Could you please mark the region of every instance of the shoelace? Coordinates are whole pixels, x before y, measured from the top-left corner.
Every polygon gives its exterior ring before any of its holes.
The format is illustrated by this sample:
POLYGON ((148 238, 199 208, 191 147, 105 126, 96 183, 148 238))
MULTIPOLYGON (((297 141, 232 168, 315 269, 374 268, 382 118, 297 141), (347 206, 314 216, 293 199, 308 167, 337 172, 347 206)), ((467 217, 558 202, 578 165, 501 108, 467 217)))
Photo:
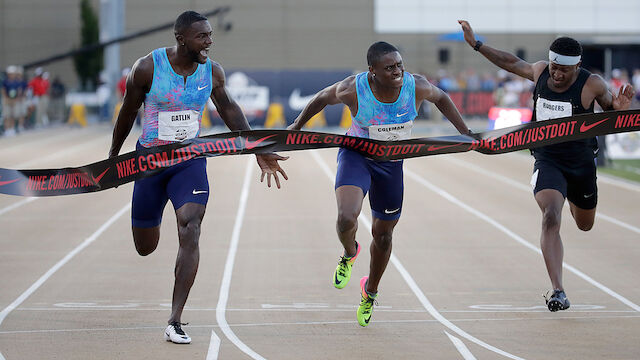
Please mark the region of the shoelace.
POLYGON ((184 331, 182 330, 181 326, 183 325, 187 325, 190 323, 186 323, 174 322, 173 323, 169 324, 173 326, 177 334, 182 335, 186 335, 184 331))
POLYGON ((348 259, 343 256, 341 258, 340 256, 339 264, 341 265, 338 271, 338 274, 341 276, 345 276, 346 272, 346 268, 348 259))

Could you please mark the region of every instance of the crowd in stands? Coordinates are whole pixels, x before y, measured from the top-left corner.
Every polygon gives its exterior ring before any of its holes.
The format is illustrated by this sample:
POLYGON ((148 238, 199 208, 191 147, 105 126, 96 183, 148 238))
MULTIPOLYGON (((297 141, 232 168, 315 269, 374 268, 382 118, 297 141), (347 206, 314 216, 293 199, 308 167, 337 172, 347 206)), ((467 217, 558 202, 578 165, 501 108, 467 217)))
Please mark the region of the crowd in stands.
POLYGON ((39 67, 35 69, 29 78, 25 76, 25 72, 21 66, 10 65, 6 69, 5 73, 0 75, 1 93, 0 113, 2 117, 2 124, 0 133, 4 136, 14 136, 18 133, 33 128, 45 127, 51 124, 64 122, 65 113, 65 86, 57 76, 51 82, 49 73, 39 67))

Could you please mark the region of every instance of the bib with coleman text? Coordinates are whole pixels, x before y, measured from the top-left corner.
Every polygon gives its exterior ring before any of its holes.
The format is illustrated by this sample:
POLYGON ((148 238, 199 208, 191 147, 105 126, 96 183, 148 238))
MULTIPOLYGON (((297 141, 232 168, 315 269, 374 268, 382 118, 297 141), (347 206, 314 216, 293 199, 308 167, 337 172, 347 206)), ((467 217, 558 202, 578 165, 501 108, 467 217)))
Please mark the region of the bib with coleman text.
POLYGON ((409 121, 404 123, 387 124, 379 125, 370 125, 368 128, 369 134, 369 138, 377 140, 388 141, 405 140, 410 138, 413 125, 413 121, 409 121))

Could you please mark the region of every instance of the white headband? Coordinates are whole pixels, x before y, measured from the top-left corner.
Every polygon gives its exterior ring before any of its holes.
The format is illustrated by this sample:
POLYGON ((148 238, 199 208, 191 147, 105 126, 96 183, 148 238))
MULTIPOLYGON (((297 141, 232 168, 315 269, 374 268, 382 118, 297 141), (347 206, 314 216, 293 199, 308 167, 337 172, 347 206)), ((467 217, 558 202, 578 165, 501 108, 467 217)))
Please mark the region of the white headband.
POLYGON ((549 61, 555 63, 559 65, 575 65, 579 63, 581 59, 580 55, 576 56, 572 56, 562 55, 558 54, 553 51, 549 50, 549 61))

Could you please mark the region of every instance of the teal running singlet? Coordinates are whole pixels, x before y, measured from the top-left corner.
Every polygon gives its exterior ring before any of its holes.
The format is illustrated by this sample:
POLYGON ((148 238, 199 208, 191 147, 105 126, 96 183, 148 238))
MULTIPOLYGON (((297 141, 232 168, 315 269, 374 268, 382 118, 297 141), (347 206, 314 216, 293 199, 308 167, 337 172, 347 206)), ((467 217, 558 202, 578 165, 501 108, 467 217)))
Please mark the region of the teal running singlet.
POLYGON ((347 135, 388 141, 393 140, 403 140, 410 137, 413 121, 417 115, 415 95, 415 78, 409 73, 404 71, 403 84, 398 99, 392 103, 383 103, 376 99, 370 87, 367 77, 367 71, 356 75, 356 86, 358 106, 358 110, 356 115, 352 117, 352 124, 347 133, 347 135))
POLYGON ((205 64, 199 64, 195 72, 187 77, 186 84, 183 76, 176 73, 173 69, 167 56, 166 48, 161 48, 153 51, 154 70, 151 88, 146 95, 144 103, 144 116, 142 122, 142 134, 139 139, 140 144, 145 147, 161 145, 177 142, 196 137, 199 135, 202 113, 212 90, 212 66, 210 58, 205 64))

